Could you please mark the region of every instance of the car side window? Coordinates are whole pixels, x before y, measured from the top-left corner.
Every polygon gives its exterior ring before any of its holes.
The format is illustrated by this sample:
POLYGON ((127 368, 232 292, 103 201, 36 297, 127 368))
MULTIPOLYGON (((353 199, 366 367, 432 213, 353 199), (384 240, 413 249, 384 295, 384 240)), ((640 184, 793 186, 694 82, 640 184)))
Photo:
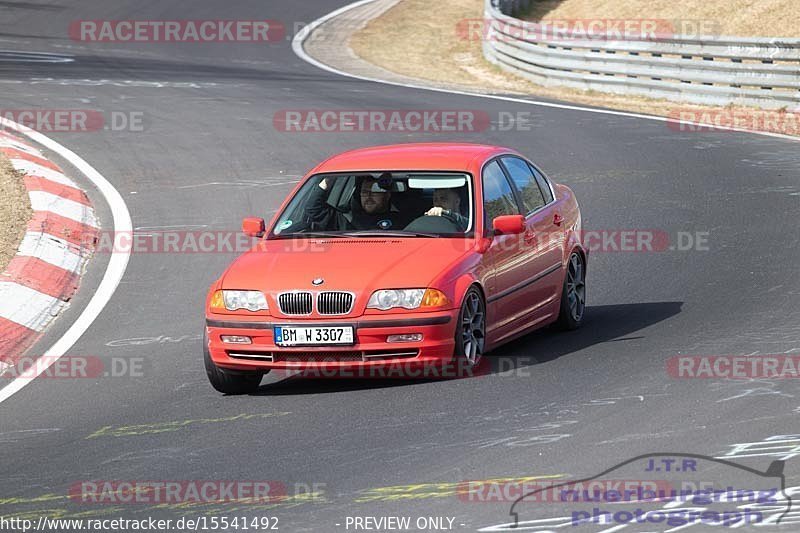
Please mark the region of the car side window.
POLYGON ((491 228, 491 221, 497 216, 519 214, 519 209, 516 202, 513 191, 499 163, 495 160, 485 166, 483 173, 483 185, 485 228, 491 228))
POLYGON ((532 171, 541 190, 544 195, 546 203, 550 203, 553 199, 553 194, 548 181, 540 171, 531 165, 530 166, 532 171))
POLYGON ((526 161, 516 157, 503 157, 502 161, 520 194, 525 213, 529 213, 538 209, 547 203, 537 182, 531 169, 528 165, 526 161))

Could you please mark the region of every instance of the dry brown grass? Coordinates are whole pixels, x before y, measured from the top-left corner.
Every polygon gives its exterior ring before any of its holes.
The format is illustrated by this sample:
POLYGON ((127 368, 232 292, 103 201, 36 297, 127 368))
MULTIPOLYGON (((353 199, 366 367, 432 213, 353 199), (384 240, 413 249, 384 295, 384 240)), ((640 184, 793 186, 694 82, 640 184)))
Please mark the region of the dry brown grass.
MULTIPOLYGON (((547 88, 501 70, 484 59, 480 39, 465 39, 457 33, 458 22, 483 17, 483 0, 453 0, 436 4, 433 10, 428 0, 403 0, 383 15, 373 20, 363 29, 352 36, 349 44, 356 54, 365 60, 391 71, 414 78, 448 84, 454 87, 492 93, 511 93, 549 98, 593 106, 664 116, 674 116, 679 111, 701 111, 718 112, 724 108, 682 104, 642 97, 622 96, 564 88, 547 88)), ((725 111, 739 111, 745 114, 753 113, 754 109, 728 106, 725 111)), ((594 5, 597 0, 566 0, 562 5, 577 2, 594 5)), ((798 135, 796 129, 787 131, 780 127, 777 132, 798 135)), ((618 0, 602 0, 597 5, 616 4, 618 0)), ((789 4, 788 0, 760 0, 768 4, 772 2, 789 4)), ((720 4, 722 0, 705 0, 709 4, 720 4)), ((627 0, 626 5, 644 0, 627 0)), ((676 2, 675 9, 685 4, 676 2)), ((702 3, 690 0, 689 5, 702 3)), ((654 5, 668 2, 657 0, 654 5)), ((798 8, 791 8, 788 12, 795 12, 798 8)), ((757 4, 741 0, 745 4, 757 4)))
POLYGON ((800 37, 800 1, 796 0, 544 0, 535 3, 526 18, 531 20, 550 19, 664 19, 675 22, 674 27, 680 27, 679 21, 708 21, 718 35, 778 37, 800 37))
POLYGON ((21 175, 15 171, 6 157, 0 152, 0 273, 4 270, 8 263, 15 254, 18 246, 24 234, 27 223, 32 214, 30 203, 21 175))
POLYGON ((452 0, 437 3, 434 9, 428 0, 403 0, 382 16, 373 20, 361 31, 354 34, 351 40, 351 48, 365 60, 405 75, 445 82, 457 80, 464 74, 459 62, 467 53, 471 57, 480 52, 480 42, 461 39, 456 34, 457 23, 461 20, 482 17, 482 0, 452 0))

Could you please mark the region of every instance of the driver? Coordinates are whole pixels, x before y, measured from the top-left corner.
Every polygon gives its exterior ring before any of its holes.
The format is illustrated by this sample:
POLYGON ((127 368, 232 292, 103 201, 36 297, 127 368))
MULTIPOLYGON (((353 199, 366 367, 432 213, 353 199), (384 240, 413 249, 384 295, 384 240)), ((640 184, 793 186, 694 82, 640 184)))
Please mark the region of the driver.
POLYGON ((441 216, 451 221, 458 226, 460 231, 465 231, 469 222, 468 218, 464 216, 460 213, 461 198, 456 189, 450 188, 442 188, 440 189, 435 189, 433 193, 433 202, 434 206, 424 213, 428 216, 441 216))
POLYGON ((320 225, 324 228, 337 230, 402 229, 406 222, 400 219, 398 210, 391 204, 391 191, 382 187, 378 180, 371 176, 367 176, 357 182, 358 208, 348 212, 343 212, 328 204, 327 199, 330 192, 328 178, 323 179, 315 190, 310 194, 306 211, 312 221, 320 225))

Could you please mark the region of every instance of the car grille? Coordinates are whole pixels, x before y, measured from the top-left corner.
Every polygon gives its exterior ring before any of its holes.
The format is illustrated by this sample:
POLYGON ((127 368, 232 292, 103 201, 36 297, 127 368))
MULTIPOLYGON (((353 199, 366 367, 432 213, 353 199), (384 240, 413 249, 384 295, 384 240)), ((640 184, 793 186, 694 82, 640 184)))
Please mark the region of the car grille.
POLYGON ((288 315, 310 315, 312 312, 313 300, 311 292, 290 292, 286 293, 282 293, 278 295, 278 302, 281 313, 288 315))
POLYGON ((411 359, 418 356, 420 350, 382 350, 360 351, 318 351, 314 352, 292 351, 269 351, 265 352, 240 350, 232 351, 227 351, 228 356, 235 359, 257 360, 271 362, 314 363, 339 362, 364 362, 372 360, 389 359, 411 359))
MULTIPOLYGON (((317 296, 316 308, 319 314, 328 316, 337 315, 345 315, 351 312, 354 302, 354 297, 353 293, 341 291, 329 291, 327 292, 320 292, 317 296)), ((314 296, 311 292, 303 291, 295 291, 278 294, 278 300, 279 308, 282 314, 292 316, 306 316, 312 314, 314 296)))
POLYGON ((361 352, 332 352, 328 353, 322 352, 299 353, 293 352, 273 352, 273 362, 315 363, 336 362, 357 362, 364 361, 361 352))
POLYGON ((352 293, 344 292, 322 292, 318 294, 317 303, 317 310, 320 315, 342 315, 347 314, 351 311, 354 301, 354 297, 352 293))

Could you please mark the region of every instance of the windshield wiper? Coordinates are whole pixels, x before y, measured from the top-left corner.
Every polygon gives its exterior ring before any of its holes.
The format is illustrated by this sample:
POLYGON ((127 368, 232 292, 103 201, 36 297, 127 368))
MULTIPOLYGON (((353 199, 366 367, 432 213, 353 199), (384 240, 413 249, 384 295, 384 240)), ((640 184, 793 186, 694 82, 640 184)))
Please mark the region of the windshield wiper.
POLYGON ((365 237, 414 237, 437 238, 441 237, 438 234, 409 231, 394 232, 386 231, 379 231, 365 230, 361 231, 349 232, 344 235, 348 236, 365 237))
POLYGON ((283 234, 276 235, 276 238, 280 239, 299 238, 347 238, 348 235, 336 233, 316 232, 299 232, 295 233, 283 234))

